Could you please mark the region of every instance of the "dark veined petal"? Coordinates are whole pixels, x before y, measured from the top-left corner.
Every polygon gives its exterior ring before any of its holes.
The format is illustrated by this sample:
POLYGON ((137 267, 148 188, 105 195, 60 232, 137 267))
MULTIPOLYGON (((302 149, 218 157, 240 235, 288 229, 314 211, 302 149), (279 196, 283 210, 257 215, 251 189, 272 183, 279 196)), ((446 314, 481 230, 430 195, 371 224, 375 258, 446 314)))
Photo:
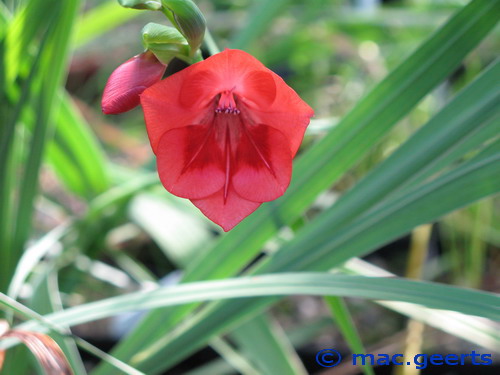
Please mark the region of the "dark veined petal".
POLYGON ((211 89, 206 84, 213 86, 218 78, 208 71, 197 69, 205 62, 199 62, 177 73, 170 76, 147 89, 140 95, 141 105, 143 109, 145 121, 149 139, 154 153, 158 153, 158 146, 162 137, 166 132, 175 128, 187 126, 199 123, 206 123, 208 117, 213 117, 213 113, 206 108, 206 103, 214 99, 209 94, 216 95, 216 92, 211 89), (204 79, 205 76, 211 79, 204 79), (207 89, 212 91, 207 93, 207 89))
POLYGON ((230 230, 259 207, 262 203, 250 201, 240 197, 230 186, 226 196, 223 189, 216 193, 206 198, 191 200, 194 205, 200 209, 205 216, 223 228, 226 232, 230 230))
POLYGON ((143 108, 148 135, 154 153, 157 153, 160 140, 164 133, 174 128, 186 126, 198 123, 206 122, 206 117, 212 115, 207 105, 219 93, 226 90, 231 90, 237 82, 240 82, 244 74, 253 70, 266 68, 259 61, 243 51, 235 50, 226 50, 221 53, 212 56, 203 61, 196 63, 179 72, 168 77, 147 89, 140 96, 141 104, 143 108))
POLYGON ((165 71, 166 66, 159 62, 152 52, 146 52, 133 57, 118 67, 111 75, 108 80, 103 93, 102 102, 102 111, 106 114, 119 114, 130 110, 136 107, 140 102, 140 94, 147 88, 160 81, 165 71))
POLYGON ((292 157, 290 148, 286 138, 281 132, 267 125, 249 126, 243 125, 240 139, 236 148, 234 157, 235 163, 234 172, 231 179, 234 189, 239 195, 245 199, 257 202, 269 201, 277 198, 285 192, 290 182, 292 171, 292 157))
POLYGON ((169 192, 180 197, 193 199, 206 197, 222 189, 226 181, 225 164, 225 157, 215 141, 215 128, 201 125, 193 125, 170 130, 163 135, 158 146, 157 159, 158 172, 162 183, 169 192))

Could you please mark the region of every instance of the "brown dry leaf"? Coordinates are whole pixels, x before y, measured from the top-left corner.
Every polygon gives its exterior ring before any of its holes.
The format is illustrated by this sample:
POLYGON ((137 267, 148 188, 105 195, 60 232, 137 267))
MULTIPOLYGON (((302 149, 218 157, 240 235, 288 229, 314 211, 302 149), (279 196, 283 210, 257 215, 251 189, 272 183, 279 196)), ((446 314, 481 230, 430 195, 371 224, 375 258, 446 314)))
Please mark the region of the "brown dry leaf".
MULTIPOLYGON (((4 333, 6 333, 9 329, 9 325, 7 321, 2 319, 0 319, 0 338, 2 337, 4 333)), ((3 366, 5 355, 5 350, 0 350, 0 372, 3 366)))
MULTIPOLYGON (((72 375, 73 373, 69 364, 63 352, 56 342, 48 335, 37 332, 33 332, 21 330, 11 330, 5 329, 7 322, 5 321, 0 321, 0 340, 4 338, 14 338, 24 343, 37 359, 45 371, 47 375, 72 375)), ((0 351, 0 371, 5 357, 5 351, 0 351)))

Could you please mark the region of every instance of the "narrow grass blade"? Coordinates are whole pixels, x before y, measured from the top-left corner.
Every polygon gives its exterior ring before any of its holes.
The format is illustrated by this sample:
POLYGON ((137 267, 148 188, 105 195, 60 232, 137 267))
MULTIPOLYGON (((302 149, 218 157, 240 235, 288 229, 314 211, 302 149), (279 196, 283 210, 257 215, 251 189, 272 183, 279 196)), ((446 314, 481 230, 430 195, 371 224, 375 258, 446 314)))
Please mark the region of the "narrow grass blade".
POLYGON ((16 225, 13 236, 13 241, 11 250, 14 256, 9 275, 11 274, 24 247, 24 243, 28 237, 31 226, 31 217, 33 210, 33 203, 37 192, 38 180, 38 174, 41 164, 46 143, 51 133, 51 120, 57 107, 57 92, 60 88, 65 71, 69 52, 69 43, 74 20, 79 6, 79 0, 69 0, 59 4, 53 26, 48 37, 48 42, 42 60, 39 91, 34 101, 37 114, 29 146, 29 150, 19 190, 19 203, 17 209, 16 225))
MULTIPOLYGON (((374 302, 389 309, 424 323, 437 329, 492 351, 500 351, 500 322, 496 322, 469 315, 465 315, 457 312, 433 310, 425 307, 401 302, 379 301, 374 302)), ((386 277, 394 277, 397 276, 358 258, 353 258, 347 262, 342 267, 342 271, 348 274, 355 275, 386 277)))
MULTIPOLYGON (((342 297, 325 297, 324 300, 331 312, 332 316, 348 345, 352 353, 365 353, 367 352, 364 347, 361 339, 345 302, 342 297)), ((373 368, 369 364, 362 366, 363 373, 366 375, 375 375, 373 368)))
POLYGON ((232 331, 230 336, 235 340, 241 350, 245 353, 247 357, 257 364, 260 369, 260 373, 268 375, 281 374, 299 375, 307 373, 297 354, 280 327, 265 315, 259 315, 244 323, 232 331))
MULTIPOLYGON (((124 312, 141 310, 194 302, 245 297, 290 295, 347 296, 377 300, 399 301, 412 303, 433 308, 460 312, 500 321, 499 297, 492 293, 455 287, 443 284, 396 278, 354 276, 314 272, 301 272, 253 276, 215 281, 199 282, 159 288, 151 291, 141 291, 81 305, 45 316, 44 320, 51 324, 57 325, 62 324, 71 326, 97 320, 124 312)), ((7 307, 16 310, 20 308, 8 297, 0 293, 0 302, 7 307)), ((43 325, 35 320, 21 325, 22 329, 44 329, 43 325)))
POLYGON ((260 375, 259 371, 239 352, 231 345, 227 341, 220 338, 216 338, 210 341, 211 347, 219 353, 219 354, 225 361, 228 364, 240 373, 246 375, 260 375))
POLYGON ((60 100, 61 104, 60 109, 56 116, 56 127, 53 138, 47 148, 47 159, 59 178, 69 190, 85 198, 89 199, 106 190, 110 184, 110 180, 107 169, 107 161, 101 148, 86 122, 78 112, 67 94, 62 94, 60 100))

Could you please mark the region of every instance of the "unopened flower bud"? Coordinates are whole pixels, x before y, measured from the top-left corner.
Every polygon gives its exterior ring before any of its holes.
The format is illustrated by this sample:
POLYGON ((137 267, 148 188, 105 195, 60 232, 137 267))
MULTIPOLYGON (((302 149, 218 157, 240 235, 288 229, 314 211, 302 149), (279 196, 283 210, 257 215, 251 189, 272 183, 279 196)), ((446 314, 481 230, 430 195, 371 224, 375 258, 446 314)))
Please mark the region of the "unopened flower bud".
POLYGON ((102 111, 106 114, 117 114, 129 111, 137 106, 140 101, 139 95, 147 88, 160 81, 165 71, 166 66, 158 60, 152 52, 147 51, 133 57, 118 67, 111 75, 108 80, 103 93, 102 102, 102 111))

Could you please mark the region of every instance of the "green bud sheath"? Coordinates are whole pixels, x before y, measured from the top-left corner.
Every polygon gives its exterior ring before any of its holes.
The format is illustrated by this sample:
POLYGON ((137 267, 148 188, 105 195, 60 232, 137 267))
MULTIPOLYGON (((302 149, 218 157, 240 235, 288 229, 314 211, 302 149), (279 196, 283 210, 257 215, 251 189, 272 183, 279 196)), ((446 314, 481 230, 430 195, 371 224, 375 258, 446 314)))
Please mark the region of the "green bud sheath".
POLYGON ((163 43, 176 44, 182 44, 187 45, 188 43, 186 39, 176 28, 155 23, 147 23, 142 30, 142 35, 144 46, 147 48, 150 43, 159 44, 163 43))
POLYGON ((172 27, 154 23, 149 23, 142 29, 142 35, 144 47, 154 53, 155 55, 162 63, 166 65, 175 57, 179 58, 189 63, 191 62, 190 51, 187 40, 185 38, 178 30, 172 27))
POLYGON ((191 48, 191 55, 194 55, 198 49, 200 47, 204 37, 206 26, 205 18, 197 6, 190 0, 161 0, 164 9, 171 12, 173 16, 168 18, 173 19, 175 25, 187 40, 191 48))

